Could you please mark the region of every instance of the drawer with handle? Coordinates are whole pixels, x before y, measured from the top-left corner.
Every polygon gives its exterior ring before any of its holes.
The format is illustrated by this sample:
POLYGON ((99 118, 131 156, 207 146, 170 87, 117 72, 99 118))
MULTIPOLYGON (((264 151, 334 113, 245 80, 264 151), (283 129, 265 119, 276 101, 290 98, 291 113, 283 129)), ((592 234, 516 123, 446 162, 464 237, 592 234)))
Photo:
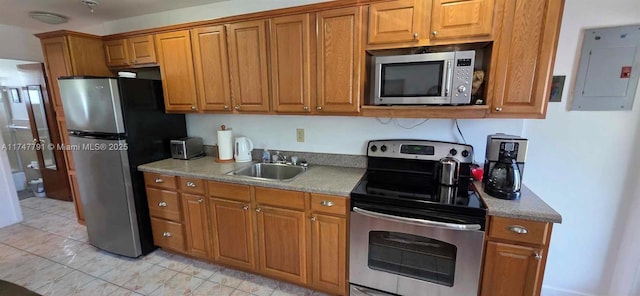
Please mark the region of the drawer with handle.
POLYGON ((165 220, 155 218, 151 218, 152 229, 154 244, 160 247, 174 250, 182 252, 185 252, 185 238, 183 229, 182 224, 165 220))
POLYGON ((342 215, 346 215, 348 207, 348 198, 346 197, 335 196, 320 194, 311 194, 311 210, 315 212, 319 212, 324 213, 342 215))
POLYGON ((169 189, 176 189, 176 177, 174 176, 152 173, 145 172, 144 174, 145 184, 148 186, 164 188, 169 189))
POLYGON ((180 188, 183 192, 191 193, 196 194, 205 194, 205 181, 203 180, 193 178, 179 177, 178 180, 179 180, 180 188))
POLYGON ((146 188, 149 209, 151 217, 154 217, 171 220, 178 222, 181 221, 179 200, 178 193, 170 191, 153 188, 146 188))
POLYGON ((491 222, 489 230, 489 236, 493 238, 503 239, 517 242, 530 243, 530 244, 543 245, 547 244, 547 235, 550 229, 549 223, 511 218, 497 217, 491 217, 491 222))

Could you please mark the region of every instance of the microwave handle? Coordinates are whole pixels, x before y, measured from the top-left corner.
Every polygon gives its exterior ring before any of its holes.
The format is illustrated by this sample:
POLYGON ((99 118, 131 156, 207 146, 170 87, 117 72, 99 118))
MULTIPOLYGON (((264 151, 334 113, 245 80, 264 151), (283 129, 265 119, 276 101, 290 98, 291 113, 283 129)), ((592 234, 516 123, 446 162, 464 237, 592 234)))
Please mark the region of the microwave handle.
POLYGON ((440 222, 420 219, 395 216, 362 209, 357 207, 353 207, 353 211, 369 217, 382 219, 397 222, 403 223, 407 223, 420 226, 427 226, 436 227, 455 230, 459 230, 472 231, 481 229, 481 224, 460 224, 440 222))
POLYGON ((451 60, 447 60, 445 63, 444 76, 445 74, 445 81, 443 86, 444 90, 444 96, 447 97, 450 95, 452 82, 453 68, 451 64, 451 60))

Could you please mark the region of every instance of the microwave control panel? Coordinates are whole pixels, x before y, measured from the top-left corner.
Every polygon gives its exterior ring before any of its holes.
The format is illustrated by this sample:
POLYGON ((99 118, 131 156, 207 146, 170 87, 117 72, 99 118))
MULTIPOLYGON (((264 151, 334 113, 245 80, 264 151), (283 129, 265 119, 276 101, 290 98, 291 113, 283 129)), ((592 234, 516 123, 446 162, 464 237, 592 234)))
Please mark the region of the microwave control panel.
POLYGON ((468 104, 471 100, 472 81, 473 77, 475 55, 475 51, 459 51, 455 53, 454 70, 452 87, 451 100, 451 104, 468 104))

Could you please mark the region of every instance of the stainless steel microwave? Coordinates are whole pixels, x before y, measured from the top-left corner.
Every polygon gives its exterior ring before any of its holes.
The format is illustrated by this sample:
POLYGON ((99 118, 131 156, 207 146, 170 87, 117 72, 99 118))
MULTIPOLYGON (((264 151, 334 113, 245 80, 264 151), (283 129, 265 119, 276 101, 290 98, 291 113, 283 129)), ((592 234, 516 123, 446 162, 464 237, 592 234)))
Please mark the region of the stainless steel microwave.
POLYGON ((391 56, 378 56, 373 58, 373 101, 375 105, 450 105, 469 104, 471 100, 471 92, 475 58, 475 51, 456 51, 454 52, 447 52, 391 56))

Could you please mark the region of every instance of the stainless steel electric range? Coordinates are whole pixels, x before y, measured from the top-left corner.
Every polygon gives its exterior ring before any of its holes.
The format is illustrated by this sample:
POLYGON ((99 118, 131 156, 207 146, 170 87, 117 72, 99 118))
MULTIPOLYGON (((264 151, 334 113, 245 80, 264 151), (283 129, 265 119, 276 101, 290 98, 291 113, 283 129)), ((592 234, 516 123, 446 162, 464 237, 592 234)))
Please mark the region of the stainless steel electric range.
POLYGON ((419 140, 377 140, 368 142, 367 155, 368 159, 367 172, 351 193, 350 232, 350 295, 423 295, 456 296, 477 295, 482 258, 486 208, 473 188, 470 170, 473 159, 473 146, 454 143, 419 140))

